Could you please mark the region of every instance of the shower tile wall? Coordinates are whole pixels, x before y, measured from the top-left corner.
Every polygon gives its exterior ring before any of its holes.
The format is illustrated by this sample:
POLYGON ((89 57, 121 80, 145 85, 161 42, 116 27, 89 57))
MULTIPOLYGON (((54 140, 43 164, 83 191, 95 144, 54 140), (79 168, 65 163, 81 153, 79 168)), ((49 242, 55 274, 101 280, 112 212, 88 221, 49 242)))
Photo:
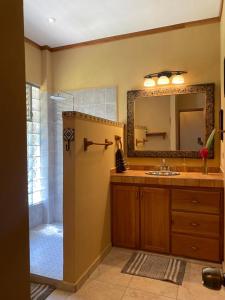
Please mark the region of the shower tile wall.
MULTIPOLYGON (((68 100, 60 101, 56 101, 49 99, 48 104, 48 122, 49 158, 49 193, 52 211, 51 222, 61 223, 63 220, 63 204, 62 200, 63 196, 63 159, 62 118, 62 111, 73 111, 73 103, 71 97, 65 94, 68 98, 68 100)), ((96 116, 112 120, 117 121, 117 89, 114 87, 108 88, 87 89, 75 91, 67 91, 74 95, 74 110, 96 116)))
POLYGON ((51 198, 51 194, 49 192, 49 159, 51 159, 51 156, 49 152, 49 143, 48 139, 49 133, 49 116, 50 118, 48 111, 48 102, 49 94, 46 92, 42 92, 41 99, 41 171, 43 182, 45 183, 42 190, 42 199, 44 200, 43 205, 43 215, 44 223, 50 223, 52 222, 51 209, 51 204, 53 200, 53 198, 51 198))
POLYGON ((44 210, 43 203, 38 204, 29 206, 29 226, 31 230, 33 228, 40 225, 41 224, 45 223, 44 220, 44 210))

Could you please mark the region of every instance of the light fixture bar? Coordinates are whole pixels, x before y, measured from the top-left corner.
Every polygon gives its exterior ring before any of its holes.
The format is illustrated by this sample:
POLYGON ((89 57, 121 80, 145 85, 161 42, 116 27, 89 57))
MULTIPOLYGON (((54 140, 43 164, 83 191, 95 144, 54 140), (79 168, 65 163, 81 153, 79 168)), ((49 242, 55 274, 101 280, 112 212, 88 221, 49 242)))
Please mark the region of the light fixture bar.
POLYGON ((170 79, 173 75, 172 84, 183 84, 184 82, 184 77, 181 75, 187 73, 187 71, 183 71, 179 70, 175 71, 169 71, 165 70, 157 73, 152 73, 148 74, 143 78, 145 79, 144 84, 145 87, 151 87, 155 86, 155 82, 153 78, 158 78, 157 83, 159 85, 166 85, 170 83, 170 79))
POLYGON ((146 78, 150 78, 164 76, 170 77, 174 75, 178 75, 185 74, 188 72, 186 71, 163 71, 156 73, 152 73, 148 74, 145 76, 143 77, 146 78))

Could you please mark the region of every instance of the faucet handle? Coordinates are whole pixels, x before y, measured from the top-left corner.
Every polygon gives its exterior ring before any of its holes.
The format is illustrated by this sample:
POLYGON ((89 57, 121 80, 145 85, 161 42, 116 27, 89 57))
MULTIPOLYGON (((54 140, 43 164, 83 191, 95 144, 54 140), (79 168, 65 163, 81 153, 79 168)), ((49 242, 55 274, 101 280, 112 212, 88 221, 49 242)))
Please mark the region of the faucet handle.
POLYGON ((170 169, 169 165, 166 164, 166 160, 164 159, 162 159, 162 165, 160 166, 160 170, 163 171, 169 171, 170 169))

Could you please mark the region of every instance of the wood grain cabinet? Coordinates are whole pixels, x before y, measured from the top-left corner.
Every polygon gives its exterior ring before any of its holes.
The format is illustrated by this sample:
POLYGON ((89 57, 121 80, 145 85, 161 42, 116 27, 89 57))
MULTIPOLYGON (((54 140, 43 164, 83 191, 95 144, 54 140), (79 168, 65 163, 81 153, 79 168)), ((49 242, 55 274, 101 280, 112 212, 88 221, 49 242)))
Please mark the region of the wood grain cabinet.
POLYGON ((152 251, 156 252, 169 253, 169 239, 170 233, 169 229, 170 221, 170 215, 169 208, 170 210, 169 201, 169 190, 161 188, 150 188, 146 187, 140 189, 140 248, 144 250, 152 251))
POLYGON ((132 248, 161 253, 167 253, 177 256, 181 256, 210 261, 219 262, 223 261, 223 189, 193 188, 176 188, 170 187, 144 186, 120 184, 112 184, 112 197, 111 201, 112 213, 112 244, 115 246, 132 248))
POLYGON ((114 246, 126 247, 146 250, 158 252, 169 253, 169 225, 170 221, 169 216, 169 192, 167 189, 155 188, 140 188, 131 186, 115 185, 112 189, 112 242, 114 246))
POLYGON ((117 185, 112 188, 112 206, 111 204, 112 210, 112 237, 113 245, 121 247, 133 248, 137 248, 139 245, 139 191, 137 187, 117 185))
POLYGON ((223 234, 223 218, 222 214, 223 210, 222 201, 222 193, 218 191, 212 191, 176 189, 172 189, 171 194, 172 209, 171 216, 172 220, 171 235, 172 239, 171 244, 171 254, 206 260, 219 262, 222 260, 223 234))

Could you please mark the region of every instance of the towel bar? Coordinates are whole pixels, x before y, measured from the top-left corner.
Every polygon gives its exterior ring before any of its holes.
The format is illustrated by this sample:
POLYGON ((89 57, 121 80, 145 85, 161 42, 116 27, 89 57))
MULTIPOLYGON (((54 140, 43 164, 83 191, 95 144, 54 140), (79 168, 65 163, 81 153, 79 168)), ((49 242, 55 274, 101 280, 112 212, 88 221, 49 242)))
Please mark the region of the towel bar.
POLYGON ((108 146, 113 145, 113 142, 112 142, 107 139, 105 139, 105 143, 97 143, 87 139, 88 138, 84 138, 84 151, 87 151, 88 147, 92 145, 96 145, 105 146, 105 150, 107 150, 108 146))

